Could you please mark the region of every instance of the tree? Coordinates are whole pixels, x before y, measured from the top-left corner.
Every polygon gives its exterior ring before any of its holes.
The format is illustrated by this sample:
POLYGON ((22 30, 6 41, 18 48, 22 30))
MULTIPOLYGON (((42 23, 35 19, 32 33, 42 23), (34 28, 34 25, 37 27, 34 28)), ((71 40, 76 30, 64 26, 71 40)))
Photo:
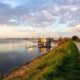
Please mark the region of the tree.
POLYGON ((72 40, 77 41, 79 40, 78 36, 74 36, 73 35, 72 40))

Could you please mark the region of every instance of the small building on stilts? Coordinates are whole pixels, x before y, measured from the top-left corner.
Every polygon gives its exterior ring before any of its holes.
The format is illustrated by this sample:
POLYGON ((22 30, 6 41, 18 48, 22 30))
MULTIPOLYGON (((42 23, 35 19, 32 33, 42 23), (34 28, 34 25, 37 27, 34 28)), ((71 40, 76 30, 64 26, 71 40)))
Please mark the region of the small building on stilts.
POLYGON ((50 47, 51 45, 51 39, 49 38, 38 38, 38 47, 50 47))

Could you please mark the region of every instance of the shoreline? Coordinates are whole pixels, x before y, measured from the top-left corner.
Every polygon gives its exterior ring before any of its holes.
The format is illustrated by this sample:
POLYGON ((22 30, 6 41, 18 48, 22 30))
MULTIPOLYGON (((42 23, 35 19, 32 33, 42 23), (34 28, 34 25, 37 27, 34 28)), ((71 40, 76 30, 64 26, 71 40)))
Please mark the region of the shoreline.
POLYGON ((55 47, 49 50, 43 54, 36 58, 32 60, 27 63, 24 64, 19 67, 18 67, 15 69, 14 69, 7 73, 6 74, 4 73, 2 77, 4 77, 2 78, 6 77, 17 70, 18 70, 23 67, 28 65, 29 64, 33 62, 37 59, 39 59, 43 57, 51 51, 57 47, 56 45, 55 47))

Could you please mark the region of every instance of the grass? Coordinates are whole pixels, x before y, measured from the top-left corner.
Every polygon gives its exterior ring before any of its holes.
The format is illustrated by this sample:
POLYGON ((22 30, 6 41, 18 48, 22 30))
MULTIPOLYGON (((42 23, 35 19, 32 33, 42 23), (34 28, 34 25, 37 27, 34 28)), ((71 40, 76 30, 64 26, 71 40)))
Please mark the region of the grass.
POLYGON ((62 41, 60 45, 54 49, 52 50, 48 53, 47 54, 40 57, 34 60, 34 61, 27 65, 25 65, 21 68, 16 71, 13 72, 5 78, 3 79, 6 80, 79 80, 79 77, 77 75, 79 71, 78 66, 79 65, 78 62, 78 56, 79 52, 74 42, 70 40, 68 41, 62 41))

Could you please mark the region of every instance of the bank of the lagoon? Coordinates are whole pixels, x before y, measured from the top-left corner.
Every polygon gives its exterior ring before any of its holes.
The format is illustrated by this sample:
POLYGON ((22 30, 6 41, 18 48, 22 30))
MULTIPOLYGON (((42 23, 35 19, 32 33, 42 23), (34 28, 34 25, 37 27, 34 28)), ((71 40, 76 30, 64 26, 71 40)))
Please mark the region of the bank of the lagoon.
POLYGON ((4 80, 78 80, 80 79, 78 75, 79 71, 80 73, 79 67, 78 56, 79 58, 78 54, 79 56, 79 52, 74 42, 73 41, 69 41, 70 40, 66 41, 63 41, 59 44, 60 45, 46 54, 34 60, 34 61, 27 65, 25 65, 21 68, 13 72, 6 77, 5 78, 4 80))

